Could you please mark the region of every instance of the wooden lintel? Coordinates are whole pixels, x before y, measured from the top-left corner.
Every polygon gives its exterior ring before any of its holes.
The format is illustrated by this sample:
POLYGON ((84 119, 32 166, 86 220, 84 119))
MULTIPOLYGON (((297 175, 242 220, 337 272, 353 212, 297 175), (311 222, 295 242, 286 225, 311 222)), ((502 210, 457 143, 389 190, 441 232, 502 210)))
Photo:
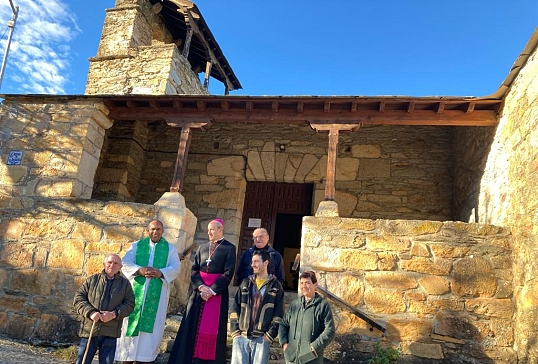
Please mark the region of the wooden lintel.
POLYGON ((297 112, 299 113, 303 113, 304 109, 304 102, 300 101, 297 104, 297 112))
POLYGON ((271 104, 273 112, 278 112, 279 105, 277 101, 273 101, 271 104))
POLYGON ((407 111, 408 113, 412 113, 414 110, 415 106, 415 102, 413 101, 412 101, 408 103, 407 111))
POLYGON ((228 111, 230 107, 230 103, 227 101, 223 100, 222 102, 221 100, 221 106, 222 110, 228 111))
POLYGON ((474 111, 475 106, 475 102, 469 102, 468 107, 467 105, 466 113, 470 113, 474 111))
POLYGON ((331 108, 331 102, 329 101, 325 101, 324 106, 324 111, 326 112, 330 112, 331 108))
POLYGON ((386 104, 387 103, 383 100, 381 100, 379 104, 379 112, 383 113, 384 111, 385 113, 386 104))
POLYGON ((445 108, 445 102, 440 102, 437 109, 436 113, 440 114, 441 112, 442 114, 445 108))
POLYGON ((310 122, 310 127, 318 132, 322 132, 334 130, 341 131, 354 131, 358 130, 361 126, 363 122, 347 123, 328 123, 310 122))

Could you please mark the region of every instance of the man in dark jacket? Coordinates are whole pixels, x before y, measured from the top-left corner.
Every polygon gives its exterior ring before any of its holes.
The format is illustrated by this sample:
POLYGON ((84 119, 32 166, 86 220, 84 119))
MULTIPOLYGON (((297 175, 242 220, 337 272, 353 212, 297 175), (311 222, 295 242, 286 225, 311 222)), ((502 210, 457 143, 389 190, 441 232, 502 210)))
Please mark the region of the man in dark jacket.
POLYGON ((274 275, 268 273, 267 269, 270 262, 270 253, 265 250, 257 250, 253 252, 251 264, 254 274, 243 280, 238 289, 235 297, 230 315, 231 336, 233 340, 231 364, 267 364, 269 359, 269 345, 276 337, 278 333, 278 325, 282 319, 284 308, 284 294, 282 286, 279 281, 274 275))
POLYGON ((83 319, 79 334, 81 338, 76 364, 88 364, 92 362, 95 353, 99 348, 99 364, 113 364, 116 347, 116 340, 120 335, 123 318, 128 316, 134 310, 135 300, 131 285, 127 279, 119 274, 122 266, 121 259, 117 254, 111 254, 105 258, 103 271, 88 277, 74 297, 74 309, 83 319), (88 348, 85 363, 82 363, 87 344, 88 348), (93 325, 92 338, 88 344, 88 339, 93 325))
POLYGON ((253 233, 253 246, 243 253, 239 262, 237 272, 237 280, 240 284, 244 279, 253 274, 253 271, 251 265, 251 259, 255 250, 266 250, 270 255, 270 262, 267 269, 269 274, 275 275, 283 286, 285 283, 285 274, 282 255, 269 245, 269 234, 265 228, 256 228, 253 233))

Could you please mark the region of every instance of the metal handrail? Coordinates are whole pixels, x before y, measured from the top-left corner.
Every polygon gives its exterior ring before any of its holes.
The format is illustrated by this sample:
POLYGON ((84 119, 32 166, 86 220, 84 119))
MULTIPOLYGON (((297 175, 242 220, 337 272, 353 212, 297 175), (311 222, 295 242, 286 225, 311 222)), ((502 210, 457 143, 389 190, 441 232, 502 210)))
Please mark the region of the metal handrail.
POLYGON ((364 321, 371 325, 369 330, 373 332, 373 327, 385 334, 387 329, 360 311, 356 308, 350 305, 339 297, 335 295, 329 291, 319 286, 317 288, 318 291, 327 297, 351 312, 364 321))
MULTIPOLYGON (((371 325, 370 330, 371 332, 375 328, 382 332, 384 336, 386 332, 386 328, 369 317, 337 296, 331 292, 323 288, 318 285, 317 290, 318 291, 327 297, 351 312, 364 321, 371 325)), ((292 266, 292 270, 299 271, 300 265, 300 254, 297 254, 292 266)))

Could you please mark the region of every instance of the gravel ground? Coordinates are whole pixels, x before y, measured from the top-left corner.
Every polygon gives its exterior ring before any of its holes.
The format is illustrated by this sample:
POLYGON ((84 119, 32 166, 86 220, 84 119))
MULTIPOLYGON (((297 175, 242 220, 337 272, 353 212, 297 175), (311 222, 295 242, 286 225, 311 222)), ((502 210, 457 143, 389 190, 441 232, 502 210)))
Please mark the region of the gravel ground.
POLYGON ((66 361, 59 359, 52 354, 55 349, 53 348, 33 346, 33 345, 16 341, 8 338, 4 336, 0 336, 0 364, 20 364, 29 363, 36 364, 40 363, 45 364, 71 364, 66 361))
MULTIPOLYGON (((17 341, 2 335, 0 335, 0 364, 24 364, 28 363, 33 364, 73 364, 75 361, 71 362, 60 359, 53 354, 57 348, 51 347, 45 347, 35 346, 31 344, 17 341)), ((155 364, 163 364, 167 362, 168 354, 160 354, 154 363, 155 364)), ((97 353, 92 363, 93 364, 98 364, 97 353)))

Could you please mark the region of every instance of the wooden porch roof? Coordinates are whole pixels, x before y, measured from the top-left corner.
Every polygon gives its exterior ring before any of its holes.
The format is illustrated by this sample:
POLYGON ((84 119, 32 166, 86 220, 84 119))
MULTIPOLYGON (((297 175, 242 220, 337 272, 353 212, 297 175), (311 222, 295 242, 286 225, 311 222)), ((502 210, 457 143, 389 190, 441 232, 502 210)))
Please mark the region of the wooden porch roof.
POLYGON ((179 127, 194 123, 259 123, 268 124, 291 123, 342 123, 359 122, 363 125, 418 125, 441 126, 494 126, 499 121, 497 116, 503 100, 494 99, 451 97, 414 97, 382 96, 378 97, 342 96, 232 96, 198 95, 154 96, 134 95, 112 96, 102 96, 105 104, 110 111, 109 117, 116 120, 164 120, 170 125, 179 127))

